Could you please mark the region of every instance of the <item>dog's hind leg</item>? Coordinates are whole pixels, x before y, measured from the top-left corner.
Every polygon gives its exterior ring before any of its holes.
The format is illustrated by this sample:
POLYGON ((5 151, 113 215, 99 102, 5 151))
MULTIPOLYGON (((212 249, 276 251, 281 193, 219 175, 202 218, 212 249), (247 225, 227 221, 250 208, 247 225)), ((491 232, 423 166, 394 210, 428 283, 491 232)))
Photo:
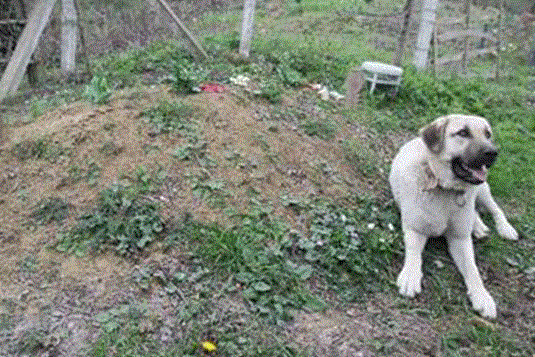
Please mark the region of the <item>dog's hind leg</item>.
POLYGON ((495 222, 498 233, 502 237, 507 239, 514 240, 518 239, 518 234, 516 231, 508 221, 504 213, 497 204, 494 200, 491 194, 489 185, 485 182, 479 187, 476 199, 476 205, 480 205, 487 209, 492 215, 495 222))
POLYGON ((483 317, 496 318, 496 305, 492 297, 485 288, 482 280, 476 265, 472 241, 471 237, 462 238, 452 237, 448 237, 448 245, 449 251, 455 263, 463 277, 468 291, 468 295, 472 303, 474 310, 479 311, 483 317))
POLYGON ((426 236, 409 229, 404 228, 404 237, 405 249, 404 266, 397 279, 397 284, 400 294, 405 296, 412 297, 421 292, 422 266, 422 254, 427 238, 426 236))

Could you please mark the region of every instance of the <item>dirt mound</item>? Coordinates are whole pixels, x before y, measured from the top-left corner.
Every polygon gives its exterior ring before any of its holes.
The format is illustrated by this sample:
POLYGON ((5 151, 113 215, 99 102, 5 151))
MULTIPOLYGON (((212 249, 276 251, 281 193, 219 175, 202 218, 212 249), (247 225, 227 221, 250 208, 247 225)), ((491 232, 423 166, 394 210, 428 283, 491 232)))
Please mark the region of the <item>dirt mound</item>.
MULTIPOLYGON (((43 200, 57 198, 66 203, 69 214, 63 226, 70 226, 79 214, 92 206, 101 191, 116 181, 124 185, 144 183, 148 185, 158 176, 158 188, 145 195, 147 199, 159 202, 164 219, 171 220, 189 215, 202 222, 215 222, 222 225, 232 224, 234 215, 247 212, 254 206, 270 207, 272 215, 302 229, 307 229, 302 213, 294 207, 305 200, 322 199, 341 202, 354 193, 386 197, 384 175, 367 175, 352 161, 347 142, 379 155, 379 160, 388 160, 394 145, 390 142, 374 143, 374 135, 336 112, 337 105, 326 103, 330 110, 321 109, 315 92, 306 88, 295 92, 281 104, 273 105, 242 90, 227 90, 221 93, 203 93, 179 98, 165 86, 117 92, 108 105, 96 106, 80 101, 49 112, 32 123, 13 128, 1 148, 0 200, 0 287, 2 305, 1 316, 9 316, 13 329, 3 337, 13 342, 29 330, 52 332, 43 326, 42 309, 52 310, 47 326, 73 327, 76 336, 61 345, 65 350, 94 335, 94 331, 82 329, 82 321, 103 306, 110 306, 129 296, 127 280, 134 268, 132 264, 110 253, 82 259, 60 254, 49 248, 62 226, 52 219, 38 222, 34 214, 43 200), (180 130, 163 133, 148 121, 146 112, 162 104, 178 102, 190 109, 191 116, 185 119, 195 127, 189 132, 180 130), (82 315, 73 317, 66 307, 78 304, 87 306, 82 315), (323 129, 322 122, 328 122, 332 126, 323 129)), ((165 257, 156 247, 147 259, 154 261, 165 257)))

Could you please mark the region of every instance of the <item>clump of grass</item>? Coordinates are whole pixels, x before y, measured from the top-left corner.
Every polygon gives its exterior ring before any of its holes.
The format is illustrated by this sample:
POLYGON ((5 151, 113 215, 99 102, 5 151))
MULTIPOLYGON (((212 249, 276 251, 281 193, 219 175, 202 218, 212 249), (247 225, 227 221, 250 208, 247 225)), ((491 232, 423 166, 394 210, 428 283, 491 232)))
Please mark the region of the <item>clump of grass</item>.
POLYGON ((447 356, 456 356, 460 350, 466 349, 477 355, 513 355, 517 354, 520 355, 526 351, 526 346, 519 345, 517 340, 514 342, 508 338, 507 334, 492 327, 481 324, 474 324, 467 321, 466 325, 448 333, 443 336, 441 341, 443 350, 447 356))
POLYGON ((344 154, 344 158, 350 166, 354 168, 356 172, 360 172, 367 177, 373 177, 378 174, 377 156, 368 144, 355 141, 356 140, 344 140, 341 144, 344 154))
POLYGON ((325 119, 321 120, 307 120, 300 125, 303 129, 306 134, 310 136, 316 136, 321 139, 326 140, 331 140, 335 137, 336 133, 336 124, 330 120, 325 119))
POLYGON ((109 248, 115 249, 120 255, 132 255, 141 251, 163 231, 163 223, 159 215, 157 205, 151 202, 145 202, 129 193, 122 185, 115 185, 101 192, 100 197, 95 209, 79 217, 75 226, 69 230, 60 234, 58 242, 55 246, 57 250, 83 256, 88 250, 99 251, 109 248))
POLYGON ((154 128, 157 133, 168 133, 176 130, 190 133, 191 132, 195 132, 195 127, 191 122, 190 118, 195 110, 192 107, 180 102, 161 101, 157 106, 147 110, 142 114, 154 128))
POLYGON ((18 160, 23 161, 31 159, 44 159, 54 163, 61 155, 68 155, 68 150, 59 144, 54 143, 50 140, 46 138, 42 138, 34 140, 26 140, 15 144, 11 149, 11 154, 15 156, 18 160))
POLYGON ((29 216, 40 224, 47 224, 53 221, 60 223, 68 217, 71 205, 66 202, 60 198, 56 197, 49 197, 41 200, 36 204, 33 211, 29 216))
POLYGON ((263 79, 260 84, 261 89, 260 96, 266 99, 273 104, 277 104, 281 102, 282 98, 283 88, 280 82, 275 78, 268 77, 263 79))

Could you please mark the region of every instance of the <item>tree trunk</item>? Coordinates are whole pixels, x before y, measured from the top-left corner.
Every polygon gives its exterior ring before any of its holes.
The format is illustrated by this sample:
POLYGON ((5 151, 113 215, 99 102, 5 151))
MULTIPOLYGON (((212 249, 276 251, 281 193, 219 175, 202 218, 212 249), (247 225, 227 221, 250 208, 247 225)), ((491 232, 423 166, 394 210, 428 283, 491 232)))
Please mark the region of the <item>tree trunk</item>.
POLYGON ((62 0, 62 14, 61 45, 61 69, 64 76, 67 77, 75 71, 75 64, 77 41, 77 15, 74 0, 62 0))
POLYGON ((393 60, 393 65, 397 66, 401 66, 402 59, 408 30, 409 30, 410 20, 412 12, 412 9, 414 1, 412 0, 407 0, 404 9, 404 16, 402 28, 398 42, 395 54, 393 60))
POLYGON ((414 59, 414 64, 418 70, 424 69, 426 67, 428 56, 428 52, 432 34, 435 25, 436 11, 438 4, 438 0, 424 0, 422 7, 422 18, 420 24, 414 59))
POLYGON ((243 14, 242 30, 240 44, 239 52, 244 58, 248 58, 251 44, 252 40, 254 20, 254 15, 256 0, 245 0, 243 14))

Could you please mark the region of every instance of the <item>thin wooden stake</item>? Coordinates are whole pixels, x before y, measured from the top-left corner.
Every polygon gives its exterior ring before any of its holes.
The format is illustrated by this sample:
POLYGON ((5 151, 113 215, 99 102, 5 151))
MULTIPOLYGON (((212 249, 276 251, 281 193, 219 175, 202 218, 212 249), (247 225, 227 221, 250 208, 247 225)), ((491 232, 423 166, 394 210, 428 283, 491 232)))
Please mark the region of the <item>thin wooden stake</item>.
POLYGON ((185 26, 165 0, 157 0, 162 6, 169 14, 174 21, 178 25, 189 41, 196 53, 201 55, 205 60, 209 58, 207 54, 202 47, 195 38, 185 26))
MULTIPOLYGON (((462 59, 461 64, 462 72, 466 74, 467 68, 468 53, 469 41, 469 36, 465 36, 464 41, 464 50, 462 59)), ((465 0, 464 6, 465 20, 465 28, 468 32, 469 29, 470 23, 470 5, 471 1, 469 0, 465 0)))
POLYGON ((500 78, 500 68, 502 64, 502 58, 500 53, 502 44, 502 35, 504 30, 503 28, 504 6, 504 0, 500 0, 500 5, 499 22, 497 38, 498 40, 496 46, 496 65, 495 78, 498 79, 500 78))

